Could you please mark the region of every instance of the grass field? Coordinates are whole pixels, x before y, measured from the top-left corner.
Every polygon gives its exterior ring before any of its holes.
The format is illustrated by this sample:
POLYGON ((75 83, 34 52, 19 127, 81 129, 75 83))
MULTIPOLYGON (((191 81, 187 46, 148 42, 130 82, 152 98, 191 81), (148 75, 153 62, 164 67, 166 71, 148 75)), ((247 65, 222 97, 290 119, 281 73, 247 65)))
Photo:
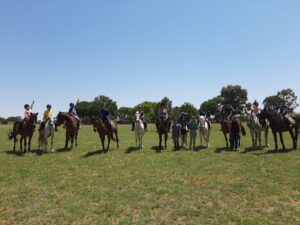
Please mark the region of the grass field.
MULTIPOLYGON (((158 151, 158 137, 154 130, 154 126, 150 126, 150 131, 146 133, 144 140, 144 148, 141 152, 134 149, 134 138, 129 126, 123 125, 118 128, 121 142, 119 150, 113 142, 110 151, 105 154, 99 154, 100 144, 99 138, 89 125, 80 130, 78 148, 71 151, 65 151, 61 149, 64 145, 64 133, 62 129, 56 134, 55 143, 56 153, 39 153, 35 150, 27 155, 16 154, 11 151, 13 143, 6 138, 9 127, 0 127, 0 224, 52 225, 73 224, 256 224, 300 224, 300 150, 283 152, 274 152, 270 150, 274 148, 273 137, 269 136, 271 149, 244 151, 251 144, 249 135, 242 140, 242 146, 238 152, 224 151, 224 139, 217 124, 213 128, 210 149, 194 151, 184 150, 173 152, 171 139, 167 150, 158 151)), ((290 137, 285 135, 286 147, 291 148, 290 137)), ((31 149, 37 149, 37 137, 35 135, 31 149)))

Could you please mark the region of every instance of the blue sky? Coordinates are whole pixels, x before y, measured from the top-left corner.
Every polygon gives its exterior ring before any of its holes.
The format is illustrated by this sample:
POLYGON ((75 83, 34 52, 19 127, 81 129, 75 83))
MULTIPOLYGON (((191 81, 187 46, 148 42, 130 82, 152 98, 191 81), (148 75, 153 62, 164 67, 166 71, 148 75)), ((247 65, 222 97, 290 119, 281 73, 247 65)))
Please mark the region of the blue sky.
POLYGON ((48 103, 52 104, 55 111, 67 111, 70 101, 83 100, 90 100, 99 95, 106 95, 117 101, 118 106, 133 106, 145 100, 158 101, 167 95, 176 106, 186 102, 191 102, 197 107, 204 101, 219 94, 222 87, 231 84, 239 84, 248 90, 249 101, 257 100, 261 101, 267 96, 275 94, 282 89, 291 88, 300 96, 300 0, 253 0, 249 1, 231 0, 193 0, 180 1, 174 0, 89 0, 85 1, 57 0, 5 0, 0 2, 0 75, 1 79, 0 102, 2 108, 0 116, 22 115, 24 104, 36 100, 35 110, 42 112, 48 103))

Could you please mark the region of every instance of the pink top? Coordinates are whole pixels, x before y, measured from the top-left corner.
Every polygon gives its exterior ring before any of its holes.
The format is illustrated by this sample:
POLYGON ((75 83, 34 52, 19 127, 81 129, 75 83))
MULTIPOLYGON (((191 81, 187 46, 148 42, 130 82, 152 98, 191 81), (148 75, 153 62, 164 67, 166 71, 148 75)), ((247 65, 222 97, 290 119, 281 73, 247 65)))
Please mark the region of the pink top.
POLYGON ((32 111, 30 108, 29 110, 25 110, 24 114, 24 118, 27 119, 29 119, 32 113, 32 111))

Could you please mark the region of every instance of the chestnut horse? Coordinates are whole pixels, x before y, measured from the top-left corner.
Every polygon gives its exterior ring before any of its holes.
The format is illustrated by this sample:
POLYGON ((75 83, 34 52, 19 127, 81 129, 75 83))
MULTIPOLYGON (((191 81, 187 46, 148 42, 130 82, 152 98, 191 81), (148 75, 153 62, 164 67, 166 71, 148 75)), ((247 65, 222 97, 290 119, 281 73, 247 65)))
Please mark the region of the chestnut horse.
POLYGON ((38 113, 32 113, 29 119, 24 121, 16 121, 13 126, 13 130, 11 130, 8 134, 8 136, 10 140, 14 139, 14 145, 13 150, 15 153, 16 144, 18 135, 21 135, 20 142, 20 149, 22 152, 23 148, 23 139, 24 141, 24 153, 26 153, 27 143, 27 137, 28 139, 28 151, 30 151, 31 144, 31 140, 36 127, 38 113))
POLYGON ((101 140, 102 146, 103 151, 106 152, 109 150, 110 142, 111 139, 117 142, 117 148, 119 148, 119 140, 118 135, 117 124, 113 121, 111 121, 112 127, 112 129, 108 129, 108 128, 105 124, 102 119, 94 118, 92 118, 92 122, 94 130, 94 132, 98 132, 99 136, 101 140), (105 150, 105 136, 107 136, 108 140, 107 148, 105 150), (114 133, 116 137, 115 139, 114 137, 114 133))
POLYGON ((66 134, 65 149, 69 148, 68 147, 69 139, 71 142, 71 150, 73 147, 73 143, 75 138, 75 145, 77 148, 78 129, 79 131, 78 123, 77 119, 68 113, 60 112, 59 113, 57 116, 57 118, 56 125, 59 126, 63 124, 65 124, 66 128, 66 134))

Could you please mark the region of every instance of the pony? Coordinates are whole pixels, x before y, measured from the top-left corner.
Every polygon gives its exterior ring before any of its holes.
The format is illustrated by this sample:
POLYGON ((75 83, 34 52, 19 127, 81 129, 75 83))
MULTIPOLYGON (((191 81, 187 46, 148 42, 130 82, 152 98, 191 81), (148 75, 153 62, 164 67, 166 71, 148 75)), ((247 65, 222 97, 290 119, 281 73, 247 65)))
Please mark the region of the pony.
POLYGON ((138 149, 142 149, 143 147, 143 138, 145 130, 143 121, 140 118, 139 114, 136 114, 135 125, 135 130, 134 128, 136 142, 136 146, 138 149))
POLYGON ((102 148, 104 152, 107 152, 109 149, 111 139, 117 142, 117 148, 119 148, 119 142, 117 124, 113 121, 111 122, 112 126, 112 129, 108 129, 108 127, 107 127, 102 119, 94 118, 92 118, 92 121, 94 132, 98 132, 102 144, 102 148), (108 140, 107 148, 105 150, 105 136, 107 136, 108 140), (113 134, 115 134, 116 137, 114 138, 113 134))
POLYGON ((20 150, 23 151, 23 139, 24 141, 24 153, 26 153, 27 149, 27 137, 28 139, 28 153, 30 150, 32 137, 36 127, 38 113, 32 113, 29 119, 28 120, 20 121, 16 121, 13 126, 13 130, 12 130, 8 133, 8 137, 10 140, 14 139, 14 145, 13 150, 15 153, 16 144, 18 135, 21 135, 20 142, 20 150))
POLYGON ((156 123, 157 133, 158 131, 159 137, 159 148, 162 148, 162 138, 163 140, 162 136, 164 135, 165 150, 166 148, 167 150, 168 131, 169 133, 170 125, 171 125, 169 119, 164 120, 162 119, 158 119, 156 123))
POLYGON ((45 150, 48 151, 48 138, 51 137, 51 152, 54 152, 53 146, 53 142, 55 134, 55 125, 53 121, 49 120, 45 122, 45 125, 44 129, 39 131, 39 143, 38 148, 40 151, 40 147, 44 147, 45 150))
POLYGON ((252 146, 255 147, 256 147, 258 143, 260 148, 261 146, 261 133, 264 132, 265 136, 265 146, 269 147, 268 138, 269 129, 270 125, 268 120, 262 120, 260 121, 259 117, 255 115, 256 114, 252 112, 251 114, 247 116, 247 126, 249 127, 251 136, 252 138, 252 146))
POLYGON ((74 138, 75 140, 75 144, 76 148, 78 145, 77 141, 78 137, 78 133, 79 129, 78 124, 78 120, 74 117, 68 113, 60 112, 59 113, 56 118, 57 118, 56 125, 59 126, 63 124, 65 124, 66 128, 66 132, 65 149, 69 148, 68 147, 68 144, 70 140, 71 142, 71 149, 73 149, 74 138))
POLYGON ((270 127, 272 131, 274 137, 275 145, 275 151, 279 150, 278 149, 277 137, 277 133, 279 133, 280 139, 282 146, 283 150, 286 150, 285 146, 282 133, 285 132, 289 132, 293 142, 293 148, 297 150, 297 143, 300 124, 300 114, 289 114, 289 116, 296 122, 293 124, 287 121, 285 117, 277 113, 272 111, 265 108, 261 113, 260 116, 261 119, 268 119, 270 123, 270 127))
POLYGON ((200 142, 202 147, 208 148, 209 146, 210 130, 209 125, 205 117, 206 116, 199 116, 199 126, 200 142), (203 142, 204 140, 204 144, 203 146, 203 142))

